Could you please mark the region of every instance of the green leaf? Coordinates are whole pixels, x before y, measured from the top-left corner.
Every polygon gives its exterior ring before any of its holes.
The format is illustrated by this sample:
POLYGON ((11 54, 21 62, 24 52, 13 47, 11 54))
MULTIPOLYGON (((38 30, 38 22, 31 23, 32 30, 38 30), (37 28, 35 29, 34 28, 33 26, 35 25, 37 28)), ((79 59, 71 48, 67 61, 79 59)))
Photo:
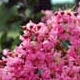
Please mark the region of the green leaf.
POLYGON ((69 49, 69 45, 70 45, 69 41, 65 41, 60 44, 67 50, 69 49))
POLYGON ((7 34, 8 34, 6 30, 1 36, 1 41, 0 39, 1 47, 3 50, 5 47, 4 43, 6 42, 7 38, 7 34))

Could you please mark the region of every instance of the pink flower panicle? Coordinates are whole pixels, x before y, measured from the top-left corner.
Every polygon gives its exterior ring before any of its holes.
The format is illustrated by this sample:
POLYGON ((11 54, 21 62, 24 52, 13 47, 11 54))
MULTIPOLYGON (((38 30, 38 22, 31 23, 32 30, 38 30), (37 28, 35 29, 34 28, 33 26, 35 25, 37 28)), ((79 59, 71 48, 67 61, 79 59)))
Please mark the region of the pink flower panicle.
POLYGON ((74 12, 61 11, 54 13, 51 11, 46 11, 48 12, 43 11, 44 14, 47 14, 41 19, 43 20, 39 23, 38 24, 34 23, 31 20, 29 23, 22 27, 24 34, 20 36, 21 41, 22 41, 20 45, 18 46, 11 52, 8 50, 4 50, 3 54, 5 55, 2 57, 2 61, 0 61, 0 80, 80 80, 80 18, 79 16, 74 14, 74 12))

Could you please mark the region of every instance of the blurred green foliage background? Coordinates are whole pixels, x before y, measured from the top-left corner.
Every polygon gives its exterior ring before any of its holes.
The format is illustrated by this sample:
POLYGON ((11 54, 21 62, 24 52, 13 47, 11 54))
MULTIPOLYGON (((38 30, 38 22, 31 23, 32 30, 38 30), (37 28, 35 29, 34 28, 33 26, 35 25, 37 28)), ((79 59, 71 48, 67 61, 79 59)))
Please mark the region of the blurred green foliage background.
POLYGON ((44 16, 39 12, 42 10, 47 10, 47 9, 55 11, 59 9, 59 8, 63 9, 67 9, 71 8, 76 4, 74 3, 69 3, 55 4, 51 4, 51 0, 0 0, 0 53, 2 53, 2 50, 6 48, 11 49, 13 49, 17 44, 18 46, 20 42, 19 37, 19 35, 22 34, 21 26, 24 25, 31 20, 37 23, 38 22, 39 22, 41 17, 44 16))

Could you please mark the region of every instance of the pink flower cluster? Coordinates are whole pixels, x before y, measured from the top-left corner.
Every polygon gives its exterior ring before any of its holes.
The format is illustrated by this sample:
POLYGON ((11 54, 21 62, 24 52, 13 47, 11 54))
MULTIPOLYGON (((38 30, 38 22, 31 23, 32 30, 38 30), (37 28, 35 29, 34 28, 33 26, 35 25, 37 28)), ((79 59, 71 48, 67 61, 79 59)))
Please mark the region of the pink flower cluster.
POLYGON ((2 61, 0 61, 0 80, 80 80, 80 16, 73 12, 61 11, 54 13, 50 11, 44 11, 42 12, 46 15, 41 19, 43 20, 39 23, 38 24, 34 23, 31 20, 29 23, 22 27, 23 29, 24 34, 21 36, 20 37, 20 38, 22 41, 20 45, 18 46, 11 52, 8 50, 4 50, 3 52, 4 56, 2 57, 2 61))

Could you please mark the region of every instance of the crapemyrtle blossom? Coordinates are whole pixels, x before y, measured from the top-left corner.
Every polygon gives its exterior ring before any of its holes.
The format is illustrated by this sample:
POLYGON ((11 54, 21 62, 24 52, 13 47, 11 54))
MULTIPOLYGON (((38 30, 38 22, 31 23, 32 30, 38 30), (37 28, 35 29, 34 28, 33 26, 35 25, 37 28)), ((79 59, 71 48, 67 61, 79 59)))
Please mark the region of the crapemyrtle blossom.
POLYGON ((80 19, 79 15, 76 15, 76 13, 67 11, 61 11, 53 13, 52 11, 42 11, 43 14, 45 14, 44 18, 43 16, 41 22, 37 23, 39 24, 34 23, 31 21, 22 27, 23 31, 23 35, 20 35, 21 43, 19 46, 15 47, 16 48, 12 51, 7 50, 7 49, 3 51, 3 56, 1 61, 0 62, 0 80, 80 80, 80 19))

